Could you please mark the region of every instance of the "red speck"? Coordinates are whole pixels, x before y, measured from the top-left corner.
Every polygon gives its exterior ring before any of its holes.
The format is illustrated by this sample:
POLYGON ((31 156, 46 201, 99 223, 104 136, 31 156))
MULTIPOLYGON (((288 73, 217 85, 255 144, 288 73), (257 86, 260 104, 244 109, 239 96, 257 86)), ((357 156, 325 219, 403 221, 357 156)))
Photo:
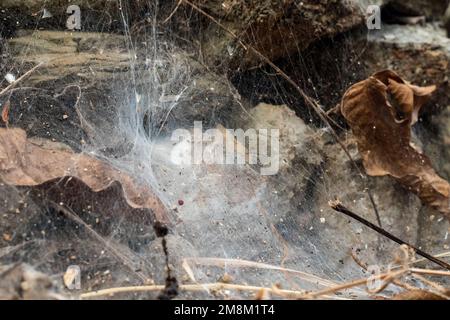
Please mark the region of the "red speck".
POLYGON ((178 200, 178 203, 181 207, 184 203, 184 201, 182 200, 178 200))

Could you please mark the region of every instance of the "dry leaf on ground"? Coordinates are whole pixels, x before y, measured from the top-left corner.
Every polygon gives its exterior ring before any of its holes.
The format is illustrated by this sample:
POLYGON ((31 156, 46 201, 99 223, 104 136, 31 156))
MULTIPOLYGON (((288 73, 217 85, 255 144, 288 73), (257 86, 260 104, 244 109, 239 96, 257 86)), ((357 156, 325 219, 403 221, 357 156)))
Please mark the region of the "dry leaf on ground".
POLYGON ((417 120, 420 109, 435 89, 435 86, 423 87, 414 86, 401 79, 394 71, 386 70, 377 73, 365 80, 354 85, 347 90, 341 102, 341 111, 356 138, 365 169, 368 175, 375 176, 389 175, 395 178, 409 190, 418 195, 423 202, 436 209, 450 218, 450 184, 436 173, 428 157, 411 145, 411 127, 417 120))
POLYGON ((96 193, 109 187, 116 181, 120 182, 126 202, 133 208, 148 208, 152 210, 158 220, 168 223, 167 210, 160 200, 148 187, 140 185, 130 177, 116 169, 106 163, 82 153, 75 153, 64 144, 43 139, 27 138, 25 131, 17 128, 12 129, 0 128, 0 178, 5 183, 16 186, 35 186, 54 179, 65 177, 77 177, 96 193))

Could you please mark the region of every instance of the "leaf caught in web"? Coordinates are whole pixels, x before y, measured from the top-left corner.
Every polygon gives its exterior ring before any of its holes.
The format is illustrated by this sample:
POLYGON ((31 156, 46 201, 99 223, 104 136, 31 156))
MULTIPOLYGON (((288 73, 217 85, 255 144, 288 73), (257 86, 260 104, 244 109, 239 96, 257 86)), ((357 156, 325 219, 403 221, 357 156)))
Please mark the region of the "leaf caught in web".
POLYGON ((115 182, 119 182, 123 190, 123 195, 130 207, 135 208, 147 208, 152 210, 157 220, 167 222, 166 209, 163 204, 150 188, 139 184, 127 175, 102 161, 81 153, 75 153, 64 144, 43 139, 27 138, 25 131, 17 128, 11 129, 0 128, 0 179, 5 183, 16 186, 36 186, 51 180, 66 177, 77 177, 96 193, 109 187, 115 182))
POLYGON ((436 173, 428 157, 412 146, 411 141, 411 126, 416 123, 421 108, 435 90, 436 86, 422 87, 414 86, 405 81, 394 72, 389 70, 385 70, 377 73, 365 80, 350 87, 344 95, 341 105, 341 112, 349 125, 358 143, 358 148, 363 160, 363 164, 368 175, 375 176, 389 175, 395 178, 409 190, 417 194, 424 203, 436 209, 450 218, 450 184, 436 173))

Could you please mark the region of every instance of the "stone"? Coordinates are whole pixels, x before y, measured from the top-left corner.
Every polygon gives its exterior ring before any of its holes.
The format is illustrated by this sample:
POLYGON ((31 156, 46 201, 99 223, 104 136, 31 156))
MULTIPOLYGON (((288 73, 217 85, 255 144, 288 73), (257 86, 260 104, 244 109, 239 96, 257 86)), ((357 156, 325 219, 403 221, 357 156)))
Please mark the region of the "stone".
POLYGON ((437 91, 430 102, 424 110, 424 112, 430 112, 441 110, 446 107, 450 98, 450 87, 449 78, 450 74, 448 70, 450 59, 450 40, 445 36, 445 32, 435 24, 430 23, 423 26, 417 25, 410 25, 406 26, 396 25, 384 25, 381 30, 369 33, 368 39, 368 47, 362 60, 368 68, 367 73, 371 74, 380 70, 387 69, 392 69, 409 81, 417 85, 424 86, 434 84, 438 87, 437 91), (392 38, 386 37, 386 35, 394 36, 392 38))
POLYGON ((414 0, 410 1, 394 0, 384 0, 385 4, 391 5, 395 9, 402 12, 412 15, 422 15, 426 16, 430 20, 437 20, 441 18, 448 4, 448 0, 414 0))
POLYGON ((202 34, 201 39, 204 57, 207 64, 222 69, 240 70, 267 64, 250 49, 245 51, 239 41, 248 43, 268 59, 272 61, 297 53, 308 47, 313 42, 321 38, 332 37, 363 23, 364 19, 361 7, 354 2, 328 1, 285 1, 282 6, 276 1, 271 0, 243 2, 223 1, 214 0, 203 4, 202 8, 221 21, 221 27, 210 21, 207 28, 202 34), (239 37, 238 41, 230 32, 239 37))

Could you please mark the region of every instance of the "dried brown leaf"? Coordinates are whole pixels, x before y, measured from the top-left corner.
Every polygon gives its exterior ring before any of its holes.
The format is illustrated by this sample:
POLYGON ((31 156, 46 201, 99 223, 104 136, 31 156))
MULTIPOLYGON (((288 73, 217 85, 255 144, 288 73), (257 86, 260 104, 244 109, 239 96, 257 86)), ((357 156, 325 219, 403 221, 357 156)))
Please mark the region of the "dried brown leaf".
POLYGON ((7 124, 9 123, 9 118, 10 104, 10 100, 7 100, 3 106, 1 114, 2 121, 7 124))
POLYGON ((18 186, 36 186, 51 180, 64 177, 76 177, 82 181, 95 192, 103 191, 117 181, 121 184, 125 200, 133 208, 148 208, 152 210, 159 221, 168 222, 167 212, 165 207, 158 197, 147 187, 139 184, 130 177, 102 161, 82 153, 75 153, 64 144, 43 139, 37 139, 27 138, 25 131, 17 128, 10 129, 0 128, 0 179, 7 184, 18 186))
POLYGON ((421 108, 436 88, 435 86, 423 87, 414 86, 401 79, 394 71, 386 70, 375 74, 349 88, 342 99, 341 112, 349 124, 356 139, 366 172, 372 176, 380 176, 389 175, 395 178, 409 190, 417 194, 423 202, 436 209, 450 218, 450 184, 437 175, 428 157, 414 148, 411 143, 411 126, 416 122, 421 108))

